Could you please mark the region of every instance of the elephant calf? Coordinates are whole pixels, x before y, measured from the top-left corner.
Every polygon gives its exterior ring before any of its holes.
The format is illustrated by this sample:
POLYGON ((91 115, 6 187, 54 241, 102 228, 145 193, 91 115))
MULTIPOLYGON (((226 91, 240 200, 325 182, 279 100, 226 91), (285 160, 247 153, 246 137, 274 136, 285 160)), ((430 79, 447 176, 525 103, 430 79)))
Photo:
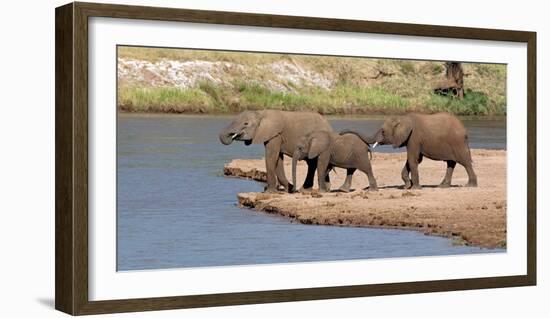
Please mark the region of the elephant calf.
POLYGON ((348 130, 339 133, 343 135, 352 134, 358 136, 365 142, 374 144, 373 148, 378 144, 392 144, 394 148, 407 147, 407 160, 402 171, 402 178, 405 183, 405 188, 421 188, 419 181, 418 166, 424 156, 433 160, 447 161, 447 172, 439 187, 450 187, 453 171, 457 162, 465 167, 469 178, 467 186, 477 186, 477 177, 473 170, 467 132, 462 123, 455 117, 446 113, 439 113, 430 115, 410 114, 399 117, 393 117, 386 120, 374 136, 365 136, 357 132, 348 130))
POLYGON ((369 183, 369 190, 373 191, 377 191, 377 185, 370 162, 369 156, 370 152, 369 145, 356 136, 351 134, 345 135, 323 131, 318 131, 309 134, 301 138, 296 147, 292 157, 292 175, 293 183, 296 184, 296 169, 297 161, 307 159, 312 160, 317 158, 317 169, 319 188, 320 192, 330 191, 330 184, 328 181, 328 172, 334 167, 338 167, 347 169, 346 180, 339 190, 348 192, 351 186, 353 173, 358 169, 368 175, 369 183))

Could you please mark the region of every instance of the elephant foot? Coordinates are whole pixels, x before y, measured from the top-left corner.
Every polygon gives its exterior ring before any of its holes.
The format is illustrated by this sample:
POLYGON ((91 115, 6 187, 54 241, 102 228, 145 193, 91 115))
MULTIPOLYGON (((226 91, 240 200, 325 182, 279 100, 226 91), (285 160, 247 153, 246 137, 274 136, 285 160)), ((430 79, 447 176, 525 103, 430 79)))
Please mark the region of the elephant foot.
POLYGON ((422 186, 420 185, 412 185, 411 189, 414 190, 421 190, 422 188, 422 186))
POLYGON ((378 191, 378 187, 374 186, 374 187, 369 186, 368 189, 369 192, 374 192, 378 191))
POLYGON ((412 183, 410 181, 406 181, 404 187, 404 189, 410 189, 412 187, 412 183))
POLYGON ((452 185, 449 183, 448 183, 443 182, 437 186, 440 188, 448 188, 452 185))
POLYGON ((477 187, 477 181, 471 181, 467 183, 466 186, 467 187, 477 187))
POLYGON ((303 188, 303 187, 299 189, 298 192, 303 193, 308 193, 312 192, 312 188, 313 190, 312 186, 311 188, 303 188))
POLYGON ((345 187, 343 186, 338 189, 339 192, 343 192, 347 193, 350 192, 350 187, 345 187))
POLYGON ((264 189, 264 193, 277 193, 278 191, 278 189, 276 188, 270 187, 272 188, 268 187, 265 187, 264 189))
POLYGON ((290 184, 288 186, 288 193, 292 193, 296 192, 296 187, 295 189, 294 185, 290 184))

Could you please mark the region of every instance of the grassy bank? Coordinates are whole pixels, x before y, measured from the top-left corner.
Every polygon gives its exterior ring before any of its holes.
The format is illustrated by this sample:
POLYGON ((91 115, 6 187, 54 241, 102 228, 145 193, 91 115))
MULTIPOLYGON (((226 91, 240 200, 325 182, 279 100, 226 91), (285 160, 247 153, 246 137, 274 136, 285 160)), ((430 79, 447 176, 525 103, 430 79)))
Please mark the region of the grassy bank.
POLYGON ((119 78, 118 105, 121 110, 131 112, 206 113, 234 113, 249 109, 313 110, 325 114, 396 114, 412 111, 431 113, 445 111, 460 115, 502 115, 506 113, 505 85, 506 79, 506 69, 504 65, 463 63, 466 94, 463 100, 432 94, 434 84, 443 79, 445 70, 442 62, 413 61, 272 54, 263 54, 163 49, 129 48, 121 47, 119 51, 119 78))

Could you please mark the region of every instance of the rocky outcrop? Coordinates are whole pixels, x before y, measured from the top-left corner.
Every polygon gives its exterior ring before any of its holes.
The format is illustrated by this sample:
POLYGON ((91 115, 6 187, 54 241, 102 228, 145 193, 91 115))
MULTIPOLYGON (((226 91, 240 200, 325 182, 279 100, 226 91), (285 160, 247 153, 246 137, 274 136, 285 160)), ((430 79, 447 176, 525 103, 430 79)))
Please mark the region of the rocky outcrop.
POLYGON ((253 67, 230 62, 193 60, 183 61, 162 59, 157 61, 153 61, 119 58, 117 66, 118 70, 118 79, 123 83, 135 86, 152 87, 164 86, 185 89, 198 87, 203 82, 208 82, 217 85, 234 87, 244 78, 258 78, 257 73, 261 73, 263 81, 256 83, 272 91, 289 92, 294 91, 293 87, 313 87, 328 90, 333 86, 335 80, 327 75, 319 73, 292 62, 280 61, 268 64, 258 65, 253 67))

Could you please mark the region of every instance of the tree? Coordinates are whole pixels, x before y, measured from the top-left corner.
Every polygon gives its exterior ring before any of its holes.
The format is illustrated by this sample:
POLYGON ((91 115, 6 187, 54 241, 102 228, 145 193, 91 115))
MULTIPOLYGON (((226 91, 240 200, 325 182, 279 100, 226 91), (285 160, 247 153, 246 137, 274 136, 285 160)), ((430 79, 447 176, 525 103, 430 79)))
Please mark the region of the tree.
POLYGON ((434 93, 444 95, 451 95, 459 99, 464 99, 463 77, 464 75, 462 66, 460 62, 445 62, 445 66, 446 70, 445 75, 446 79, 437 84, 435 90, 434 88, 434 93))

